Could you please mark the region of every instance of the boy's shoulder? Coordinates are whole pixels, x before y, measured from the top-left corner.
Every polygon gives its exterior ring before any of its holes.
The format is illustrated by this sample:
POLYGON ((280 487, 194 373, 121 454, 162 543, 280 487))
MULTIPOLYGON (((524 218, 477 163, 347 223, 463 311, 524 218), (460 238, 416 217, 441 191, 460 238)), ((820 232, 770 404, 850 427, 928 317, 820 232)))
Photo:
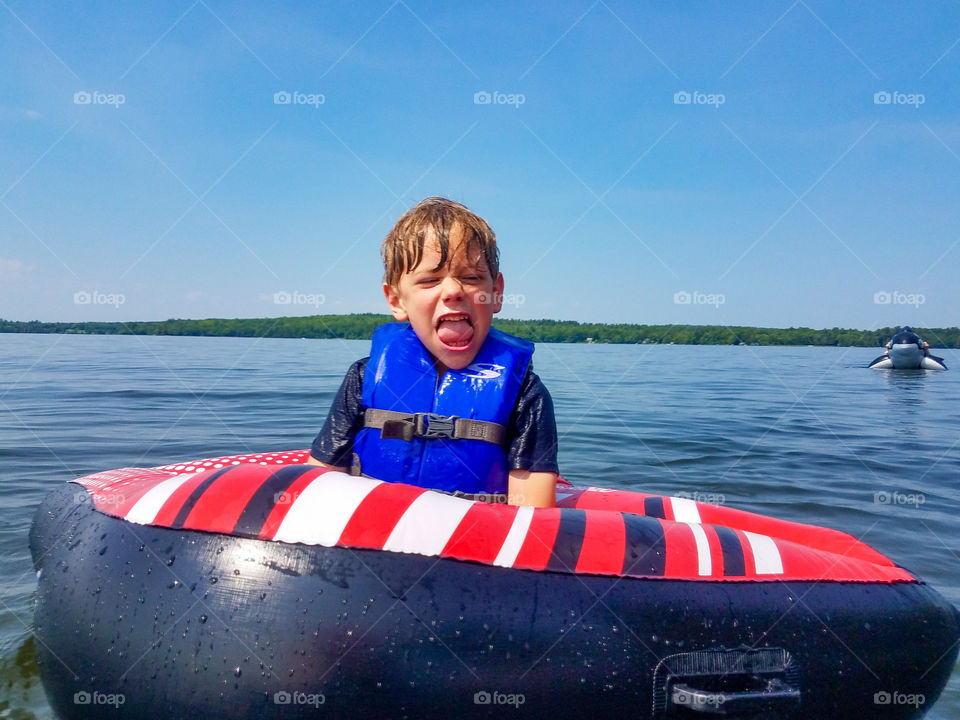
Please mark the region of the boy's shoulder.
POLYGON ((548 402, 552 403, 552 399, 548 390, 534 370, 532 362, 527 366, 518 395, 518 406, 525 402, 529 403, 531 400, 544 399, 548 402))
POLYGON ((359 359, 353 362, 346 371, 341 387, 341 391, 353 395, 358 395, 361 391, 365 369, 371 357, 367 356, 359 359))

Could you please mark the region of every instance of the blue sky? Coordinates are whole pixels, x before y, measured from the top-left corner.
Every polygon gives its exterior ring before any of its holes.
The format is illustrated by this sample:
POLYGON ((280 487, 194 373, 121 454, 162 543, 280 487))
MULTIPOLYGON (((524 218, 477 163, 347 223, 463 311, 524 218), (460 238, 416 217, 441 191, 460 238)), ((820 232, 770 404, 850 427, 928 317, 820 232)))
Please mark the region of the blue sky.
POLYGON ((2 1, 0 14, 0 318, 23 320, 140 320, 386 311, 380 288, 379 242, 399 215, 423 197, 442 194, 463 202, 487 219, 499 236, 508 303, 503 316, 613 322, 874 328, 888 325, 957 326, 960 252, 960 7, 954 3, 637 3, 614 0, 549 3, 448 3, 411 0, 358 3, 226 3, 219 0, 67 5, 2 1))

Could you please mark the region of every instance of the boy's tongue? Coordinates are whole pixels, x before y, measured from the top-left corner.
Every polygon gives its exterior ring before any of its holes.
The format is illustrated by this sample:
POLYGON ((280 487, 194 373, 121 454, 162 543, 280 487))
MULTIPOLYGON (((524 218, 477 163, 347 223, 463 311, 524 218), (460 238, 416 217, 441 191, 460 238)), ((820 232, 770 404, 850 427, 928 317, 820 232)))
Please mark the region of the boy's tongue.
POLYGON ((465 319, 459 320, 448 320, 440 322, 437 332, 439 339, 444 343, 448 345, 456 345, 467 344, 473 337, 474 331, 469 321, 465 319))

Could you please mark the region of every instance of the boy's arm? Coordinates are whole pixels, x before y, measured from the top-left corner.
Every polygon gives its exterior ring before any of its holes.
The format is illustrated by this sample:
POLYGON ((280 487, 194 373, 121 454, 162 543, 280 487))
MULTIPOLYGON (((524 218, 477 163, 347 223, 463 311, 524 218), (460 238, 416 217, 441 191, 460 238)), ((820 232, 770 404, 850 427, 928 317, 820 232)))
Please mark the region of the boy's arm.
POLYGON ((555 507, 555 489, 558 476, 557 457, 557 436, 552 397, 529 366, 516 405, 513 411, 508 429, 508 467, 514 468, 508 471, 508 504, 523 505, 538 507, 555 507))
POLYGON ((511 470, 508 475, 508 504, 513 505, 526 505, 536 507, 555 507, 555 490, 557 479, 557 473, 520 470, 511 470))
POLYGON ((337 466, 326 463, 319 460, 310 455, 305 463, 309 465, 314 465, 326 468, 332 470, 343 472, 347 472, 348 468, 341 466, 337 466))
POLYGON ((340 471, 347 471, 353 454, 353 439, 363 425, 362 390, 362 381, 367 357, 353 364, 348 371, 334 400, 324 426, 314 441, 306 464, 318 466, 340 471))

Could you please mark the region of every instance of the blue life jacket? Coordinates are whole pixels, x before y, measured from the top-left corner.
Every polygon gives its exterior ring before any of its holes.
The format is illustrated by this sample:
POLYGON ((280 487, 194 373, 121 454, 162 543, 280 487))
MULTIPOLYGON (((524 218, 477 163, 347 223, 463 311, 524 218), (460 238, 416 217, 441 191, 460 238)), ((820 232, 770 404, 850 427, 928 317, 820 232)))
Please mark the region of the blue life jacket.
MULTIPOLYGON (((462 370, 447 370, 439 381, 434 361, 409 324, 391 323, 376 329, 373 335, 370 359, 365 369, 362 390, 363 408, 413 413, 427 413, 486 421, 506 426, 516 403, 533 351, 532 343, 491 328, 473 363, 462 370)), ((439 438, 383 439, 379 428, 364 427, 356 436, 354 446, 364 475, 391 482, 400 482, 447 491, 470 493, 506 493, 507 487, 506 448, 483 440, 439 438)))

